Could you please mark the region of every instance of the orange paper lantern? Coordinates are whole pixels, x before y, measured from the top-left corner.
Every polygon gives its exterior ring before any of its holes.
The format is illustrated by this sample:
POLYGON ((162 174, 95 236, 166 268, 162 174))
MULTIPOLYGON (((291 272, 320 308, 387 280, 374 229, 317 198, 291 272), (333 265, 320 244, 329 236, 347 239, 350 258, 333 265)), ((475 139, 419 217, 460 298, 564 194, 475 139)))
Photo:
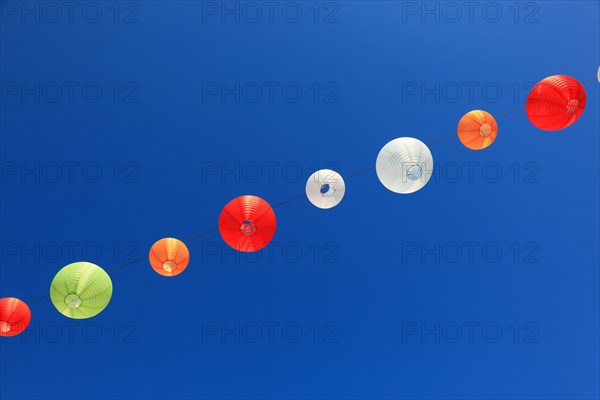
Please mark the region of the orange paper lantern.
POLYGON ((190 255, 186 245, 180 240, 173 238, 164 238, 157 241, 151 248, 149 254, 149 260, 152 267, 158 274, 165 276, 174 276, 178 275, 184 271, 189 263, 190 255))
POLYGON ((472 150, 481 150, 491 145, 494 141, 497 135, 498 127, 496 122, 492 115, 485 111, 479 110, 473 110, 464 115, 459 121, 457 130, 459 139, 463 145, 472 150))

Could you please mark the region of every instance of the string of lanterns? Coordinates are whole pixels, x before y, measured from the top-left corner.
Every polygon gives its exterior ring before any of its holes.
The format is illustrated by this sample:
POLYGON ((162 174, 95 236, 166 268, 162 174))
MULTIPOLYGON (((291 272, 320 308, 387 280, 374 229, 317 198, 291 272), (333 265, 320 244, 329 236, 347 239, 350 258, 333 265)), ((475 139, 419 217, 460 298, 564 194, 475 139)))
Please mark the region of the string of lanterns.
MULTIPOLYGON (((112 282, 107 272, 97 265, 87 262, 75 262, 63 267, 55 276, 50 286, 50 299, 57 310, 67 317, 75 319, 91 318, 105 309, 111 300, 113 288, 112 282)), ((581 83, 574 78, 564 75, 556 75, 544 79, 534 86, 527 97, 525 106, 527 117, 534 126, 542 130, 553 131, 564 129, 574 123, 583 113, 586 103, 586 93, 581 83)), ((244 195, 231 200, 222 210, 218 223, 218 229, 224 241, 233 248, 242 252, 255 252, 267 246, 275 234, 276 226, 276 215, 268 202, 258 196, 244 195)), ((428 182, 433 170, 433 158, 428 146, 416 138, 402 137, 388 142, 378 154, 375 167, 378 178, 385 187, 394 193, 409 194, 422 189, 428 182)), ((457 132, 460 143, 472 150, 482 150, 492 145, 498 133, 498 126, 492 114, 482 110, 474 110, 465 114, 458 123, 457 132)), ((154 271, 163 276, 171 277, 181 274, 188 265, 190 257, 189 250, 183 242, 174 238, 163 238, 154 243, 149 252, 149 262, 154 271)), ((307 181, 305 190, 308 200, 317 208, 328 209, 337 206, 344 198, 345 186, 343 178, 335 171, 324 169, 312 174, 307 181)), ((27 304, 18 298, 8 297, 0 299, 0 336, 14 336, 24 331, 30 323, 31 311, 27 304)), ((600 67, 596 75, 600 83, 600 67)))

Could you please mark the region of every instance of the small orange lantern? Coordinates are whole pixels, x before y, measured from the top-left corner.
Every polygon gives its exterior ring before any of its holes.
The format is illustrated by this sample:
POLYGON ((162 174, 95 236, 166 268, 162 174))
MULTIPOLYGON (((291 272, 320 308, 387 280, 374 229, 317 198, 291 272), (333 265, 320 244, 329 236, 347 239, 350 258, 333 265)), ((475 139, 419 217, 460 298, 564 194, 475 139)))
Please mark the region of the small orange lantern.
POLYGON ((497 135, 498 127, 496 122, 492 115, 485 111, 479 110, 473 110, 464 115, 459 122, 457 132, 458 130, 458 136, 463 145, 472 150, 481 150, 491 145, 494 141, 497 135))
POLYGON ((164 238, 157 241, 151 248, 149 254, 149 260, 152 267, 158 274, 165 276, 174 276, 178 275, 184 271, 189 263, 190 255, 186 245, 180 240, 173 238, 164 238))

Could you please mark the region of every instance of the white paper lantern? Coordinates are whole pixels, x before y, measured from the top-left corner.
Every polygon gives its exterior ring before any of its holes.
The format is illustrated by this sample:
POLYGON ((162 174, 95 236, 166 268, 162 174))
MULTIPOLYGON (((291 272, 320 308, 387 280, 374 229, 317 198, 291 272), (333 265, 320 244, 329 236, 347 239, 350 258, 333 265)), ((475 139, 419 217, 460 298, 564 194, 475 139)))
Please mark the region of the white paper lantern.
POLYGON ((418 139, 407 137, 401 137, 393 140, 386 144, 381 150, 378 155, 376 163, 376 172, 379 179, 386 188, 397 193, 407 194, 415 192, 419 190, 425 186, 429 180, 433 171, 433 160, 431 152, 425 144, 418 139))
POLYGON ((306 194, 310 202, 318 208, 327 209, 331 208, 340 203, 345 193, 345 183, 341 176, 335 171, 327 169, 323 169, 318 171, 317 171, 310 176, 306 184, 306 194))

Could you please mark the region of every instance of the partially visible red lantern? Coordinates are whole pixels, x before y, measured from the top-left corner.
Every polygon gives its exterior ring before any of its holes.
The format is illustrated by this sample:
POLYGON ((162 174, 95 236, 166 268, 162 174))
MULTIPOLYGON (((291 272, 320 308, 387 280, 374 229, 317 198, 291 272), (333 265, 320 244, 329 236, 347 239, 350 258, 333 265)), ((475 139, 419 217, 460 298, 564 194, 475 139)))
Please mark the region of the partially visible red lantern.
POLYGON ((574 78, 564 75, 555 75, 544 79, 535 85, 529 94, 526 101, 526 112, 529 119, 536 127, 543 130, 552 131, 563 129, 571 125, 580 117, 584 110, 586 103, 586 94, 582 85, 574 78))
POLYGON ((229 202, 223 209, 220 215, 218 225, 220 233, 224 241, 230 246, 238 251, 249 252, 257 251, 267 246, 273 237, 276 229, 276 221, 275 214, 269 203, 257 196, 245 195, 236 198, 229 202))
POLYGON ((31 313, 29 308, 25 302, 16 298, 9 297, 0 299, 0 336, 14 336, 24 331, 30 323, 31 317, 31 313))

